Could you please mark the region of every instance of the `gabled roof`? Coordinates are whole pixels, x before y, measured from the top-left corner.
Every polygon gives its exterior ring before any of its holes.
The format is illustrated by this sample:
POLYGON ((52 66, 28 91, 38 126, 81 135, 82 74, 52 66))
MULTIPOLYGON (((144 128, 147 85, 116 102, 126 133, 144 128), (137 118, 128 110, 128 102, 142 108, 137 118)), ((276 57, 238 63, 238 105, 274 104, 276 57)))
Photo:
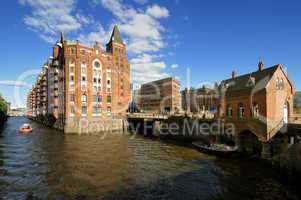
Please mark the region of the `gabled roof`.
POLYGON ((227 88, 226 91, 226 95, 233 95, 239 93, 251 92, 254 88, 254 85, 249 83, 255 80, 255 84, 257 87, 259 82, 260 84, 260 88, 258 89, 262 89, 265 88, 268 83, 277 69, 281 67, 281 65, 276 65, 271 67, 263 69, 264 70, 259 71, 259 70, 233 78, 223 80, 221 85, 223 85, 227 88))
POLYGON ((123 44, 123 41, 122 41, 120 33, 117 25, 115 25, 111 36, 110 38, 110 42, 109 40, 108 44, 113 42, 121 44, 123 44))

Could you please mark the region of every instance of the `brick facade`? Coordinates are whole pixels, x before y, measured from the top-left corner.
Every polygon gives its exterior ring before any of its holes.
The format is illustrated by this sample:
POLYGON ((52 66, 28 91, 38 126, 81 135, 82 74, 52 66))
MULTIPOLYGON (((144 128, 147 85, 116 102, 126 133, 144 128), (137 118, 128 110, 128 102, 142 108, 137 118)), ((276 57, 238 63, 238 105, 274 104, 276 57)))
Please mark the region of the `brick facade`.
MULTIPOLYGON (((130 66, 127 60, 126 47, 122 41, 117 26, 115 26, 109 42, 106 46, 106 50, 103 50, 97 41, 92 47, 80 43, 79 41, 70 41, 66 40, 62 32, 60 41, 56 43, 53 49, 53 57, 49 65, 46 76, 48 80, 47 90, 48 92, 48 104, 47 109, 49 113, 54 115, 57 119, 58 127, 63 128, 76 128, 92 123, 100 123, 104 118, 120 116, 124 115, 131 99, 130 84, 130 66)), ((39 88, 37 83, 35 86, 38 91, 39 88)))
POLYGON ((168 78, 167 78, 151 82, 141 85, 140 92, 141 97, 140 98, 140 103, 139 107, 141 111, 152 113, 156 113, 173 112, 179 111, 181 107, 180 84, 176 79, 170 77, 168 78))
POLYGON ((282 65, 276 65, 272 67, 264 69, 262 61, 258 64, 258 70, 249 74, 243 75, 236 77, 235 73, 232 73, 232 78, 222 81, 220 88, 221 98, 219 112, 220 117, 225 118, 227 122, 235 123, 237 134, 246 130, 252 131, 260 140, 265 141, 270 139, 279 130, 278 126, 289 122, 290 118, 293 114, 293 109, 294 89, 282 65))

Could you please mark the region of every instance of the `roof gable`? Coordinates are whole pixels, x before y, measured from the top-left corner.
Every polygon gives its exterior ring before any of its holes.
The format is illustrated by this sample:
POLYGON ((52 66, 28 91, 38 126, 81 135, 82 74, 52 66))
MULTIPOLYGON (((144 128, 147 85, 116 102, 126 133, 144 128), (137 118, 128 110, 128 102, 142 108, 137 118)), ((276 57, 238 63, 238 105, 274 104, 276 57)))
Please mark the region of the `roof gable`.
POLYGON ((295 94, 295 91, 292 83, 288 77, 288 75, 286 71, 285 70, 282 65, 280 65, 279 70, 281 70, 281 71, 289 84, 291 87, 291 93, 294 94, 295 94))

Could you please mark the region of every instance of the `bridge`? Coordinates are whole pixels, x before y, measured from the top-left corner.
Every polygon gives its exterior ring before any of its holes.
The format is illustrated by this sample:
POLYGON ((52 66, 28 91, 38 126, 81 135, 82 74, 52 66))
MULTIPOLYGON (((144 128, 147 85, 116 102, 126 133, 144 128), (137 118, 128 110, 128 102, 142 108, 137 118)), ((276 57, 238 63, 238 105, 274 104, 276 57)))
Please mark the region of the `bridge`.
POLYGON ((172 118, 190 118, 197 119, 205 121, 212 120, 210 121, 214 121, 217 119, 213 116, 215 115, 205 115, 197 114, 177 113, 160 114, 154 113, 129 113, 128 112, 127 117, 129 120, 146 120, 150 121, 151 120, 155 120, 159 121, 166 120, 172 118))
MULTIPOLYGON (((294 132, 296 136, 298 133, 301 137, 301 114, 296 114, 289 118, 289 123, 284 123, 283 119, 278 122, 273 122, 261 120, 257 118, 250 117, 237 120, 226 118, 222 121, 234 124, 236 129, 236 135, 237 135, 245 131, 251 131, 259 140, 263 142, 267 142, 273 138, 279 131, 285 127, 294 132)), ((182 119, 186 118, 191 119, 197 119, 200 123, 205 122, 213 122, 222 119, 212 116, 206 116, 198 114, 184 113, 179 114, 171 113, 167 114, 147 113, 128 113, 126 118, 130 121, 151 122, 159 121, 162 122, 166 122, 175 119, 182 119)))
MULTIPOLYGON (((129 124, 129 129, 147 135, 155 135, 155 132, 163 133, 162 132, 163 127, 165 127, 164 135, 168 135, 169 131, 170 130, 166 130, 166 125, 168 126, 171 124, 175 125, 176 124, 179 126, 177 135, 186 135, 182 133, 185 132, 185 123, 189 123, 188 127, 189 126, 194 126, 196 121, 198 125, 205 123, 211 124, 216 120, 213 115, 205 115, 186 113, 170 113, 166 114, 136 113, 127 113, 127 117, 129 124)), ((194 134, 196 135, 198 134, 196 130, 194 134)))
MULTIPOLYGON (((284 123, 284 119, 277 122, 260 120, 260 119, 252 117, 248 117, 241 119, 230 119, 224 118, 222 119, 214 117, 204 117, 203 115, 181 114, 160 114, 138 113, 128 113, 127 116, 129 122, 136 130, 145 134, 152 134, 164 124, 168 124, 169 125, 175 123, 179 125, 178 135, 186 137, 190 137, 197 138, 194 136, 199 136, 196 130, 192 135, 183 135, 182 133, 187 133, 187 127, 185 127, 185 119, 188 119, 192 129, 196 118, 197 122, 200 126, 205 123, 210 124, 214 122, 221 121, 225 125, 228 123, 232 123, 235 127, 235 131, 234 135, 236 145, 243 147, 244 146, 250 146, 249 149, 264 149, 261 151, 265 152, 276 151, 271 149, 271 146, 279 146, 279 141, 286 141, 285 145, 289 146, 291 143, 295 143, 301 141, 301 114, 296 115, 296 114, 289 118, 289 123, 284 123)), ((267 155, 271 153, 263 153, 267 155)))
POLYGON ((127 116, 128 119, 133 120, 164 120, 168 119, 171 115, 167 114, 158 114, 142 113, 128 113, 127 116))

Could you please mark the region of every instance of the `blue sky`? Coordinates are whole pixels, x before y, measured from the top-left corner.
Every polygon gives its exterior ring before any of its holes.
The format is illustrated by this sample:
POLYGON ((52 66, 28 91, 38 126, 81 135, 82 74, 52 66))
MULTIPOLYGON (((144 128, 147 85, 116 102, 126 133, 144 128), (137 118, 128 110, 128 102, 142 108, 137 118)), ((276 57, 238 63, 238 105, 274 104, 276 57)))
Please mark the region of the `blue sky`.
POLYGON ((226 1, 214 0, 207 1, 197 0, 106 0, 12 0, 3 2, 0 11, 0 35, 1 45, 0 64, 1 68, 0 79, 0 91, 5 98, 12 102, 13 106, 25 106, 25 95, 35 78, 35 74, 52 51, 53 44, 59 37, 59 32, 64 31, 67 39, 73 40, 78 39, 85 43, 92 44, 97 39, 103 46, 107 40, 114 24, 118 24, 123 38, 127 45, 129 59, 132 65, 133 82, 140 83, 168 76, 173 76, 179 78, 183 87, 187 84, 187 69, 189 69, 191 78, 190 84, 196 87, 202 83, 218 81, 228 78, 234 68, 240 74, 256 70, 259 57, 263 57, 266 67, 280 63, 286 66, 290 78, 297 90, 301 90, 301 61, 300 57, 301 49, 301 1, 255 0, 230 0, 226 1), (17 102, 15 95, 15 88, 19 88, 21 92, 21 100, 17 102))

